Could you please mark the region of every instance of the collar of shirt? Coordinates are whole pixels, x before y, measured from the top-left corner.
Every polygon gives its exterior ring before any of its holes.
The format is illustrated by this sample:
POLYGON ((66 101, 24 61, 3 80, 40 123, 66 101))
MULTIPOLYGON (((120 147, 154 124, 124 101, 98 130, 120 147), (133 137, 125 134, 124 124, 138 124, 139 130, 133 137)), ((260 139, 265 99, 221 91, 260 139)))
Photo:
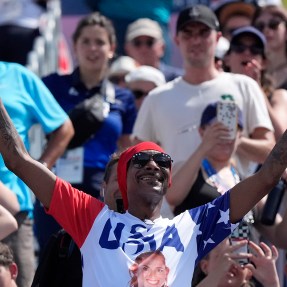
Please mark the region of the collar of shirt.
POLYGON ((87 97, 91 97, 90 96, 100 92, 103 82, 102 80, 97 86, 96 86, 90 89, 87 89, 85 85, 81 80, 79 67, 77 67, 72 73, 72 85, 78 92, 83 93, 83 92, 86 93, 87 97))

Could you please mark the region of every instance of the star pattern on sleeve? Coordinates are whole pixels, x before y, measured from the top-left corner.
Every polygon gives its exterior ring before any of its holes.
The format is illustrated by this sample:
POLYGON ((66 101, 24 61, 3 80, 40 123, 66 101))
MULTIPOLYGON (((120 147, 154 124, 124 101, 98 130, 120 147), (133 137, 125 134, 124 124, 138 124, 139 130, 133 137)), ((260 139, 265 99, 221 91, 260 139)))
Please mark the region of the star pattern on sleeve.
POLYGON ((221 223, 222 221, 224 224, 228 224, 229 220, 229 209, 228 209, 225 211, 219 210, 220 214, 220 217, 218 221, 217 220, 217 224, 221 223))
POLYGON ((205 216, 208 216, 208 213, 209 209, 213 208, 216 206, 211 203, 213 202, 209 202, 207 205, 207 215, 205 216))
POLYGON ((214 201, 203 206, 190 210, 190 214, 192 218, 196 225, 194 228, 194 232, 196 235, 196 237, 198 256, 196 260, 197 262, 225 238, 229 236, 231 232, 230 214, 229 203, 229 198, 223 196, 222 198, 214 201))
POLYGON ((204 242, 204 248, 202 249, 205 249, 207 244, 209 243, 210 244, 214 244, 215 242, 210 238, 207 240, 202 241, 204 242))

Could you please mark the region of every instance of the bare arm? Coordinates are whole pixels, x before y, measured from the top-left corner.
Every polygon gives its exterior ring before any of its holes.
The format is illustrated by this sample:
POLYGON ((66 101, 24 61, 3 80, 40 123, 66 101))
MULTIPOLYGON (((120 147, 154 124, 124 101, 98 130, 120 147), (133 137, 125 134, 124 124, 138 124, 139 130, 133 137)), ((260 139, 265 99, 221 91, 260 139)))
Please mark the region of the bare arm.
POLYGON ((74 129, 72 123, 68 118, 60 127, 51 133, 45 149, 39 160, 42 162, 45 162, 48 168, 51 169, 53 165, 54 165, 56 161, 64 152, 67 146, 74 134, 74 129))
POLYGON ((17 222, 13 215, 5 208, 1 205, 0 206, 0 240, 2 240, 13 232, 17 230, 18 226, 17 222))
POLYGON ((1 100, 0 101, 0 152, 4 160, 6 166, 14 173, 25 182, 34 193, 38 199, 42 202, 44 206, 48 208, 50 204, 54 187, 56 181, 56 177, 50 170, 40 163, 32 158, 28 153, 10 118, 1 100))
POLYGON ((239 156, 241 155, 252 161, 260 163, 263 163, 269 153, 273 147, 275 143, 275 139, 274 134, 273 132, 265 128, 256 128, 252 134, 250 138, 245 137, 241 137, 240 140, 237 150, 237 152, 239 156))
POLYGON ((20 208, 18 201, 17 196, 0 181, 0 205, 1 205, 14 215, 18 212, 19 212, 20 208))
POLYGON ((287 210, 285 210, 285 213, 282 219, 282 221, 274 226, 274 239, 272 243, 276 245, 277 247, 286 249, 287 247, 287 236, 286 232, 287 228, 287 210))
POLYGON ((283 133, 287 127, 287 112, 286 114, 287 106, 287 91, 282 89, 279 89, 274 91, 271 99, 266 101, 267 103, 267 107, 275 132, 275 137, 277 141, 283 133))
POLYGON ((283 231, 287 229, 287 196, 286 192, 287 190, 285 190, 285 194, 281 203, 281 207, 280 209, 283 207, 281 214, 278 212, 276 216, 275 221, 273 225, 265 225, 260 222, 260 221, 267 197, 266 196, 256 205, 256 209, 255 209, 257 214, 256 216, 255 227, 260 233, 261 234, 273 244, 277 247, 280 248, 286 249, 287 247, 287 233, 283 231))
POLYGON ((277 183, 286 168, 287 162, 287 129, 270 153, 266 160, 263 164, 261 168, 258 172, 242 181, 235 186, 231 189, 230 198, 230 214, 231 222, 235 222, 240 219, 267 194, 271 191, 271 190, 277 183))

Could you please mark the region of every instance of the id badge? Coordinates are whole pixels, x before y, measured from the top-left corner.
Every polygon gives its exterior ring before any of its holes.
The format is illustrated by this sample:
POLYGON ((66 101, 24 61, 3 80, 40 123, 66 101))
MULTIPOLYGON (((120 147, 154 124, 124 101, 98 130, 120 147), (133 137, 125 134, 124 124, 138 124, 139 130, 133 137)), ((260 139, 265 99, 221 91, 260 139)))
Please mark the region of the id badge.
POLYGON ((83 179, 83 168, 84 154, 84 150, 81 146, 77 148, 66 151, 62 157, 57 160, 56 165, 56 172, 57 176, 71 183, 72 184, 77 184, 82 183, 83 179))

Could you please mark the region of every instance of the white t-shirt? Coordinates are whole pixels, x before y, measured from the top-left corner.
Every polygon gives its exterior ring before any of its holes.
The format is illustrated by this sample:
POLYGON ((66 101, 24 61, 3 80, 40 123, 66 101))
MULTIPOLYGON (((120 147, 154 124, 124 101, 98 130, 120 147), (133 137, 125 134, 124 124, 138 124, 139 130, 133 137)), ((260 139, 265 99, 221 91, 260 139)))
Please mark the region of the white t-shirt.
POLYGON ((165 266, 170 269, 166 279, 167 286, 174 287, 189 287, 192 280, 194 265, 212 249, 229 235, 236 228, 238 224, 231 224, 229 219, 230 193, 226 193, 212 202, 194 209, 189 210, 175 217, 171 220, 160 217, 153 221, 143 221, 129 213, 121 214, 110 210, 100 201, 74 188, 68 183, 57 178, 49 211, 48 211, 71 236, 79 247, 82 255, 83 281, 83 287, 104 287, 117 286, 126 287, 130 286, 131 277, 130 268, 140 255, 148 251, 160 251, 165 260, 165 266))
MULTIPOLYGON (((252 134, 255 128, 262 127, 273 130, 272 124, 267 109, 263 93, 257 83, 252 79, 244 75, 234 74, 222 72, 216 78, 198 85, 191 85, 185 81, 180 77, 168 83, 153 90, 145 99, 138 114, 134 127, 133 135, 144 141, 152 141, 160 144, 167 153, 170 154, 175 164, 182 163, 196 150, 201 141, 198 131, 201 116, 203 111, 208 104, 221 100, 226 97, 234 100, 242 111, 243 115, 243 135, 247 137, 252 134)), ((246 176, 253 172, 254 163, 252 163, 246 158, 241 157, 237 162, 239 171, 242 176, 246 176)))

